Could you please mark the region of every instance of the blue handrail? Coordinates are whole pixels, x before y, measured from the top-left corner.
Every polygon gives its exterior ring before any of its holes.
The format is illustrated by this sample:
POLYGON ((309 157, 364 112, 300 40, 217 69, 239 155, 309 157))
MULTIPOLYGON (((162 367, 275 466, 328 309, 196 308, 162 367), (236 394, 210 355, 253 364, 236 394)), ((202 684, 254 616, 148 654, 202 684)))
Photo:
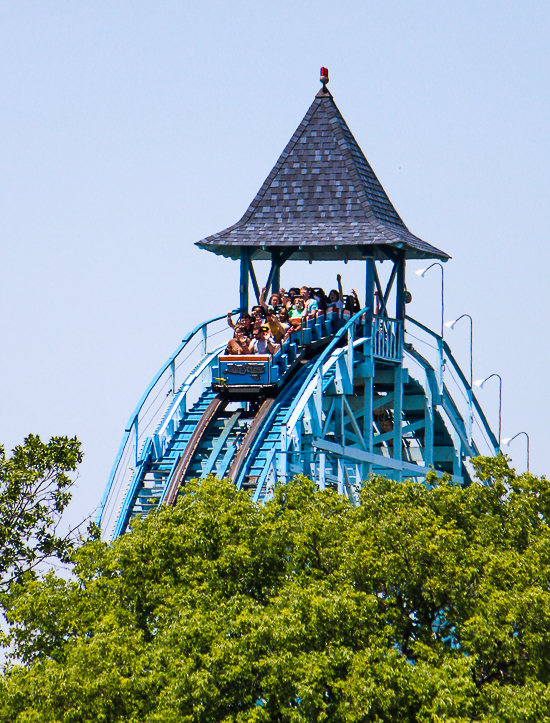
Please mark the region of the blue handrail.
POLYGON ((347 321, 345 325, 336 333, 333 339, 325 349, 314 364, 295 398, 294 404, 290 408, 285 418, 285 424, 291 416, 296 406, 320 367, 331 353, 342 337, 361 315, 367 312, 370 307, 365 307, 359 311, 347 321))
MULTIPOLYGON (((210 324, 225 318, 226 314, 212 318, 198 325, 190 332, 186 335, 177 349, 160 369, 148 386, 129 419, 124 431, 124 435, 112 468, 106 488, 104 493, 96 516, 96 520, 99 525, 101 521, 102 514, 110 494, 119 465, 131 433, 142 409, 147 399, 156 385, 163 375, 170 367, 174 363, 176 359, 189 343, 199 332, 210 324)), ((240 313, 240 309, 236 309, 231 312, 231 316, 240 313)))
POLYGON ((455 359, 448 344, 441 336, 413 318, 406 315, 405 318, 437 340, 442 351, 444 351, 467 391, 471 394, 473 404, 495 450, 499 449, 499 444, 487 421, 484 413, 473 391, 464 374, 455 359))

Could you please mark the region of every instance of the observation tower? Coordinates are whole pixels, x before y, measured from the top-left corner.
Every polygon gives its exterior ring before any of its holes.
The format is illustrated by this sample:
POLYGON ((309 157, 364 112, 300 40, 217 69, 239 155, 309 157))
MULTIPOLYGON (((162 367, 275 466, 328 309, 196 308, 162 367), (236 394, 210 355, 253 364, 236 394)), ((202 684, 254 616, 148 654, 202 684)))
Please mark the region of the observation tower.
POLYGON ((304 319, 301 329, 292 332, 275 354, 227 357, 224 352, 230 333, 225 314, 198 324, 156 374, 130 417, 97 516, 105 540, 124 534, 134 516, 149 513, 161 504, 174 504, 187 480, 212 475, 231 478, 237 487, 248 490, 258 503, 270 496, 274 486, 300 473, 311 477, 321 489, 331 487, 355 503, 362 483, 371 473, 423 481, 431 469, 439 478, 448 473, 456 484, 470 483, 468 460, 481 452, 498 453, 499 445, 472 390, 442 334, 407 315, 406 263, 413 258, 444 264, 450 256, 411 233, 395 209, 352 134, 327 87, 328 71, 322 68, 319 92, 240 222, 197 243, 200 248, 240 263, 239 308, 232 313, 237 316, 259 301, 260 286, 253 263, 262 259, 270 262, 266 291, 279 291, 282 267, 296 260, 329 261, 339 272, 343 261, 364 265, 364 303, 359 311, 332 310, 304 319))

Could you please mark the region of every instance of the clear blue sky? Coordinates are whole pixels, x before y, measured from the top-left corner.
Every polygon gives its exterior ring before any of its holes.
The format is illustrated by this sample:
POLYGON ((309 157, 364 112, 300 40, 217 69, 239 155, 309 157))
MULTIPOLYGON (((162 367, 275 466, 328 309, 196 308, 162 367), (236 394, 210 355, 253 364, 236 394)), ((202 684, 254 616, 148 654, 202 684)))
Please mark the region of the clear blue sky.
MULTIPOLYGON (((453 255, 446 269, 448 319, 468 311, 475 318, 474 376, 503 375, 503 437, 525 429, 531 435, 532 471, 550 473, 550 445, 546 437, 549 396, 547 361, 549 158, 549 4, 545 2, 276 2, 94 2, 1 2, 0 7, 0 123, 2 251, 0 389, 0 440, 10 449, 29 433, 78 435, 86 453, 71 514, 75 520, 97 507, 128 416, 150 379, 185 334, 200 321, 237 304, 237 264, 196 249, 194 242, 235 222, 242 215, 306 111, 317 90, 319 66, 329 66, 334 98, 401 217, 413 233, 453 255)), ((437 273, 422 279, 408 273, 415 316, 437 328, 439 311, 437 273)), ((326 286, 341 269, 345 286, 361 288, 362 267, 324 265, 306 272, 326 286)), ((464 368, 468 366, 468 326, 449 332, 449 340, 464 368)), ((479 395, 496 429, 497 386, 490 383, 479 395)), ((288 264, 282 281, 300 283, 305 269, 288 264)), ((524 469, 525 447, 521 438, 510 448, 517 466, 524 469)))

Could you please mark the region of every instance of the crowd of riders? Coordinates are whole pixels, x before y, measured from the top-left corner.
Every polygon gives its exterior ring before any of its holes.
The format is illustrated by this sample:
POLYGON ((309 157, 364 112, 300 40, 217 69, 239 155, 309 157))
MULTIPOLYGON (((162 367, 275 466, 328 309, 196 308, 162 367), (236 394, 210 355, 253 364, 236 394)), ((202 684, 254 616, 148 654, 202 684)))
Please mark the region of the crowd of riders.
POLYGON ((282 343, 290 336, 291 332, 301 330, 306 319, 315 318, 318 314, 333 311, 340 312, 345 309, 352 313, 359 311, 361 307, 355 289, 348 295, 343 294, 341 276, 337 275, 337 289, 332 289, 327 296, 323 289, 304 286, 291 288, 287 291, 282 288, 266 300, 266 288, 262 289, 258 305, 252 307, 251 312, 242 314, 236 324, 230 311, 227 316, 228 325, 234 330, 234 335, 227 345, 225 355, 239 355, 275 353, 280 349, 282 343))

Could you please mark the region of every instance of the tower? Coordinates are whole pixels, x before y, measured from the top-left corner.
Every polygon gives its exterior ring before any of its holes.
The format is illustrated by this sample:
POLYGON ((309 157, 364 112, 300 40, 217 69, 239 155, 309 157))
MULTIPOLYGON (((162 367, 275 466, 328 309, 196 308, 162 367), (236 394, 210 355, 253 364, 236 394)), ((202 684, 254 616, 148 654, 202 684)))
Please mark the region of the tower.
POLYGON ((469 421, 474 411, 495 452, 499 446, 468 383, 443 337, 407 315, 406 261, 416 258, 446 262, 450 256, 411 233, 392 204, 352 134, 327 87, 328 71, 321 69, 322 87, 281 155, 242 218, 234 225, 197 243, 199 247, 240 263, 239 312, 249 310, 251 286, 257 304, 261 290, 253 263, 260 259, 272 262, 264 287, 278 291, 283 266, 295 260, 362 263, 365 271, 365 303, 358 313, 325 313, 306 319, 300 332, 291 333, 276 356, 253 360, 226 359, 214 336, 224 328, 224 315, 198 325, 155 377, 131 417, 105 493, 99 517, 106 537, 123 533, 134 515, 148 512, 161 503, 173 504, 187 479, 213 474, 231 477, 238 488, 248 489, 258 502, 270 495, 272 488, 297 473, 308 474, 321 488, 330 486, 354 500, 363 480, 372 473, 423 479, 431 469, 438 476, 448 475, 457 484, 469 483, 468 458, 479 453, 469 421), (429 336, 438 353, 435 362, 428 361, 404 336, 407 326, 414 326, 429 336), (454 400, 444 380, 444 362, 454 369, 467 403, 465 410, 454 400), (149 420, 150 401, 168 385, 169 394, 149 420), (196 364, 184 372, 180 369, 191 347, 198 349, 196 364), (384 261, 392 266, 384 285, 379 268, 384 261), (419 371, 415 377, 408 371, 410 363, 419 371))

